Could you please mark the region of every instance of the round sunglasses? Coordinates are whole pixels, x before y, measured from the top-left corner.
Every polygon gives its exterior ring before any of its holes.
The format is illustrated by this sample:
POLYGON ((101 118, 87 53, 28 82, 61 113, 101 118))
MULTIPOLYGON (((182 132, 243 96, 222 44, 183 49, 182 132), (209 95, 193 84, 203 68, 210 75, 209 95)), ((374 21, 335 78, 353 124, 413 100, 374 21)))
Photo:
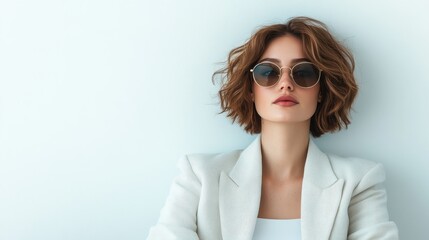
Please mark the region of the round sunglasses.
POLYGON ((276 64, 272 62, 262 62, 257 64, 256 64, 254 68, 249 70, 252 72, 254 81, 260 86, 265 87, 270 87, 276 84, 280 79, 282 75, 282 70, 286 68, 290 70, 290 76, 296 85, 302 88, 310 88, 314 86, 319 82, 322 70, 318 69, 313 63, 309 62, 300 62, 296 64, 292 67, 280 67, 276 64))

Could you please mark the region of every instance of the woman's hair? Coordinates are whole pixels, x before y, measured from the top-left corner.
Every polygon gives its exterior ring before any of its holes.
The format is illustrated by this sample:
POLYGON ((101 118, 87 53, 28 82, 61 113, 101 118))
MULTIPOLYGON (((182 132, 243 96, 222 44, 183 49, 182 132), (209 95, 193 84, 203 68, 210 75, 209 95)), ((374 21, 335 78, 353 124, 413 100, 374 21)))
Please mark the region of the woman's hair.
POLYGON ((220 75, 224 81, 218 93, 220 99, 221 113, 226 112, 233 122, 237 121, 249 134, 261 133, 261 119, 257 112, 251 95, 253 80, 250 69, 254 67, 272 40, 285 35, 293 35, 301 40, 306 57, 322 71, 320 83, 321 102, 317 106, 316 110, 311 119, 310 132, 314 137, 318 137, 327 132, 332 132, 340 129, 350 124, 349 115, 350 109, 358 90, 353 73, 355 64, 351 52, 330 34, 325 24, 317 20, 306 17, 296 17, 283 24, 276 24, 262 27, 243 45, 233 49, 228 56, 225 67, 215 72, 212 77, 213 82, 216 75, 220 75))

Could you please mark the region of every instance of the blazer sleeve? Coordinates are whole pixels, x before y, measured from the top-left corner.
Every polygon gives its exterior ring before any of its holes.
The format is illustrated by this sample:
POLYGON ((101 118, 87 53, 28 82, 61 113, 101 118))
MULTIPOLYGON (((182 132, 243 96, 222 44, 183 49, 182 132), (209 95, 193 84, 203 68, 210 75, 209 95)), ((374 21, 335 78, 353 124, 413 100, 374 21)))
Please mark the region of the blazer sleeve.
POLYGON ((178 177, 176 177, 171 187, 169 195, 164 206, 161 211, 160 217, 157 224, 150 229, 147 240, 180 240, 184 239, 191 240, 198 240, 199 238, 196 232, 197 230, 196 216, 200 197, 201 184, 194 172, 186 155, 178 161, 178 167, 181 173, 178 177))
POLYGON ((395 240, 399 239, 397 227, 394 222, 390 221, 387 208, 387 202, 386 191, 383 185, 385 178, 385 173, 382 164, 377 164, 366 173, 354 190, 348 211, 349 215, 349 225, 348 240, 364 240, 368 239, 389 240, 395 240))

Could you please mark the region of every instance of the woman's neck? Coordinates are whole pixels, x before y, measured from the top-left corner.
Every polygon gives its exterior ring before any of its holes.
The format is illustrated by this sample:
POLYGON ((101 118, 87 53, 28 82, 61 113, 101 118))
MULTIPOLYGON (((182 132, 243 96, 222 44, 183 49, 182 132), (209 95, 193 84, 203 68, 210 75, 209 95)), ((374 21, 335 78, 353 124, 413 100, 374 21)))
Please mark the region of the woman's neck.
POLYGON ((270 122, 262 122, 261 137, 262 165, 263 163, 263 176, 282 181, 283 180, 302 179, 304 171, 305 161, 307 154, 309 139, 309 122, 295 123, 290 124, 270 122))

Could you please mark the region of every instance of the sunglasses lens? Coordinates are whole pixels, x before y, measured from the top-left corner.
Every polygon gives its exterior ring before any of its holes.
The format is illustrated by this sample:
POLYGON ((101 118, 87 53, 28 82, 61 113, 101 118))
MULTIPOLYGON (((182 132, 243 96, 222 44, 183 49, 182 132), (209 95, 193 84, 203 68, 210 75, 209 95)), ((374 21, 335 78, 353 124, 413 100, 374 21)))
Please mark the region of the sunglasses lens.
POLYGON ((296 84, 302 87, 310 87, 314 85, 318 82, 320 74, 320 70, 314 65, 310 63, 303 63, 297 65, 293 68, 292 75, 294 80, 296 84))
POLYGON ((258 65, 253 69, 253 75, 256 82, 261 86, 267 87, 273 85, 278 81, 280 73, 279 69, 275 65, 268 63, 262 63, 258 65))

